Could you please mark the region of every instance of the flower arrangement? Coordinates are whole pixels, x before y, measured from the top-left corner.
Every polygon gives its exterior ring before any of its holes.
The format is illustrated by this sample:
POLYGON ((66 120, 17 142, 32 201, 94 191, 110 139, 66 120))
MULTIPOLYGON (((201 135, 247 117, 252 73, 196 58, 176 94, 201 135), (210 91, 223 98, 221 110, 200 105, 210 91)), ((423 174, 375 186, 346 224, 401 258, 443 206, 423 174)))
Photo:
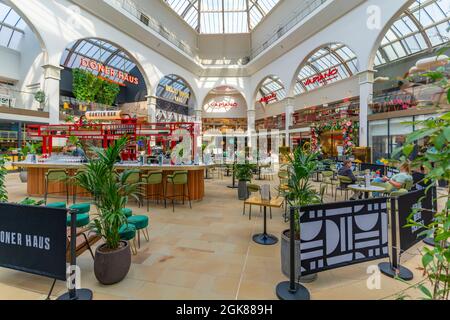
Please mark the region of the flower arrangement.
POLYGON ((319 148, 319 140, 320 136, 323 132, 330 131, 337 131, 342 130, 344 138, 344 155, 351 155, 357 140, 359 128, 359 124, 350 120, 332 121, 325 123, 318 123, 314 124, 311 128, 311 149, 313 152, 317 152, 319 148))

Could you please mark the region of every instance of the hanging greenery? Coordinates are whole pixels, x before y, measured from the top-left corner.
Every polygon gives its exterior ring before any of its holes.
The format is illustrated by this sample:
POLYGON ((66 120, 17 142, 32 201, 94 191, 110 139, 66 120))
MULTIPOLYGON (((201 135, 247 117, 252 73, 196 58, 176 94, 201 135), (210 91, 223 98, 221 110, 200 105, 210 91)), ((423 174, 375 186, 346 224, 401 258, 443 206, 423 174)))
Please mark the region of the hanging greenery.
POLYGON ((72 69, 73 79, 73 92, 77 100, 89 103, 93 102, 108 105, 112 105, 120 91, 119 85, 108 81, 103 80, 97 77, 91 73, 81 69, 72 69))

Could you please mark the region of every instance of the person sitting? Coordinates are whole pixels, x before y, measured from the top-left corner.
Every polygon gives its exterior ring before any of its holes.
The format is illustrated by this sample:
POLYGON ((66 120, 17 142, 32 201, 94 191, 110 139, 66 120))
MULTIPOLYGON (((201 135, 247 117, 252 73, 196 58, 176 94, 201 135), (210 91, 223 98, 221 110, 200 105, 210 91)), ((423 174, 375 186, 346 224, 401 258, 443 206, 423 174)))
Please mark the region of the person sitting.
POLYGON ((397 191, 403 188, 407 182, 412 182, 413 178, 410 173, 411 172, 410 165, 406 162, 400 166, 400 173, 397 174, 393 176, 389 179, 388 177, 384 176, 384 177, 376 179, 372 182, 383 183, 383 187, 386 189, 385 193, 390 193, 396 191, 397 191))
MULTIPOLYGON (((354 174, 352 168, 352 161, 348 160, 346 160, 343 162, 343 166, 339 169, 338 174, 340 176, 344 176, 350 178, 352 182, 345 185, 347 186, 353 184, 357 181, 357 179, 354 174)), ((357 192, 355 191, 353 195, 350 199, 351 200, 356 200, 356 199, 361 197, 363 195, 359 192, 357 192)))
POLYGON ((79 157, 83 159, 83 161, 88 159, 87 158, 86 155, 83 149, 73 144, 69 144, 63 148, 63 152, 67 154, 69 154, 74 157, 79 157))

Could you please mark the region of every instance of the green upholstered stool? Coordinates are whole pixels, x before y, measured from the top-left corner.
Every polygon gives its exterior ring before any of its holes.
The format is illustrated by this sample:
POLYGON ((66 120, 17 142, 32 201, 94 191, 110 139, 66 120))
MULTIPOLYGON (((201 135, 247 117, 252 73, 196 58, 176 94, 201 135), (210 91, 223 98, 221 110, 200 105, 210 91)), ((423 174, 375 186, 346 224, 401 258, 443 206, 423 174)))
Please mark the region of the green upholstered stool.
POLYGON ((75 204, 71 206, 70 205, 70 209, 78 211, 77 212, 77 214, 88 213, 90 212, 90 209, 91 207, 89 203, 78 203, 80 204, 75 204))
POLYGON ((126 208, 122 208, 124 209, 121 209, 122 214, 124 214, 127 218, 131 217, 133 212, 132 213, 132 209, 126 208))
POLYGON ((163 180, 163 171, 151 171, 146 175, 142 175, 142 182, 144 183, 145 187, 144 193, 143 200, 147 199, 147 213, 149 210, 149 203, 151 198, 156 199, 158 204, 160 200, 165 198, 163 180), (150 194, 151 187, 153 187, 154 192, 150 194))
POLYGON ((171 175, 167 175, 164 194, 165 194, 165 207, 167 207, 166 199, 170 199, 172 200, 173 212, 175 211, 174 199, 181 197, 184 205, 186 197, 189 201, 190 208, 192 209, 190 193, 188 185, 188 171, 176 171, 171 175), (175 186, 178 186, 176 185, 181 185, 183 189, 183 190, 182 194, 176 195, 175 192, 175 186), (167 185, 169 184, 173 185, 173 195, 169 196, 167 194, 167 185), (186 189, 187 191, 187 196, 186 193, 186 189))
POLYGON ((137 251, 135 243, 136 229, 136 227, 135 226, 131 224, 126 224, 128 225, 122 225, 122 226, 119 230, 120 239, 130 241, 132 240, 131 244, 131 248, 132 252, 134 255, 137 254, 137 251))
POLYGON ((66 202, 52 202, 54 203, 50 203, 45 206, 47 207, 54 208, 58 208, 65 209, 66 207, 66 202))
POLYGON ((66 201, 68 204, 69 200, 69 189, 68 178, 69 176, 67 171, 66 170, 56 169, 50 169, 45 173, 44 180, 44 200, 46 205, 47 203, 49 193, 50 194, 58 194, 65 193, 66 197, 66 201), (62 184, 63 186, 63 190, 56 192, 49 192, 49 187, 53 184, 62 184))
MULTIPOLYGON (((77 214, 76 217, 76 227, 78 228, 87 226, 90 222, 90 218, 88 213, 83 213, 81 214, 77 214)), ((67 221, 66 219, 67 225, 67 226, 71 227, 71 215, 67 215, 67 221)))
POLYGON ((130 217, 127 219, 129 225, 134 225, 138 233, 138 246, 140 249, 140 230, 143 230, 144 236, 145 237, 147 241, 149 241, 149 237, 147 227, 148 229, 149 224, 149 220, 148 216, 141 215, 137 215, 135 216, 130 217))

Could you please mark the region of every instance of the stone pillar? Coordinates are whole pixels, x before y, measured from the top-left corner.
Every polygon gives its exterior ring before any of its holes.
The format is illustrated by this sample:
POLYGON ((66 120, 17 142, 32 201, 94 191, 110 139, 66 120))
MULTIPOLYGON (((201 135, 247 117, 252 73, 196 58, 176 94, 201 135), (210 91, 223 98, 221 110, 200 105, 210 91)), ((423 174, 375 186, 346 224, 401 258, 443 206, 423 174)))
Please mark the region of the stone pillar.
POLYGON ((292 150, 292 142, 290 138, 290 127, 293 126, 293 115, 294 111, 293 98, 288 98, 286 99, 285 110, 285 128, 286 146, 289 146, 292 150))
POLYGON ((195 110, 194 117, 195 117, 195 121, 201 123, 202 121, 202 110, 195 110))
POLYGON ((369 104, 372 99, 373 95, 374 75, 375 71, 369 70, 364 72, 360 73, 359 77, 360 89, 360 113, 359 118, 360 122, 359 139, 359 147, 368 147, 368 124, 369 104))
POLYGON ((59 66, 49 64, 41 67, 44 69, 44 82, 43 89, 45 93, 46 99, 45 104, 49 113, 49 124, 60 124, 60 117, 59 113, 60 105, 60 89, 61 71, 63 68, 59 66))
POLYGON ((148 114, 148 122, 151 123, 155 123, 157 122, 156 117, 156 97, 154 96, 146 96, 147 100, 148 114))
POLYGON ((249 132, 254 132, 256 128, 256 114, 255 110, 248 110, 247 113, 247 127, 249 132))

